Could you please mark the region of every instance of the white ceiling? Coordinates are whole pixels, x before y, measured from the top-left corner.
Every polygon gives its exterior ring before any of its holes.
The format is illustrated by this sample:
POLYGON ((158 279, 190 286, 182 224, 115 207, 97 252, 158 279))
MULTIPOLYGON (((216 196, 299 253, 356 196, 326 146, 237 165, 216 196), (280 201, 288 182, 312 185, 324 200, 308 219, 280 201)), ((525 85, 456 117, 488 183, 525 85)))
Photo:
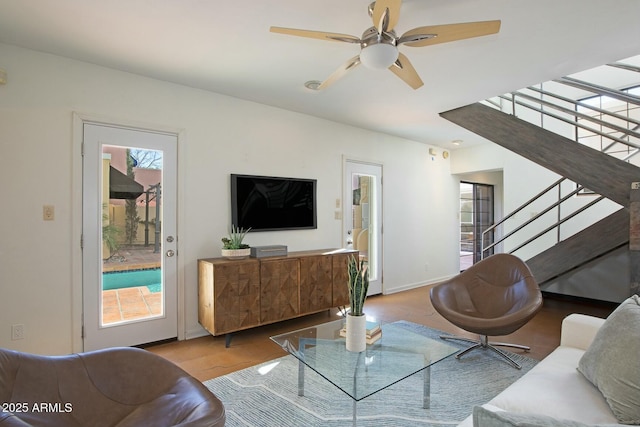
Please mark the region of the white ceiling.
POLYGON ((358 54, 360 46, 270 33, 270 25, 350 34, 358 37, 372 24, 367 12, 368 0, 136 0, 0 0, 0 42, 16 45, 207 90, 452 149, 451 140, 465 140, 463 146, 477 142, 479 138, 438 117, 438 113, 540 82, 640 54, 640 0, 404 0, 396 30, 399 35, 417 26, 500 19, 502 24, 499 34, 420 48, 403 46, 399 49, 407 55, 426 84, 415 91, 389 71, 375 71, 359 66, 323 92, 314 92, 303 87, 306 80, 323 80, 348 59, 358 54))

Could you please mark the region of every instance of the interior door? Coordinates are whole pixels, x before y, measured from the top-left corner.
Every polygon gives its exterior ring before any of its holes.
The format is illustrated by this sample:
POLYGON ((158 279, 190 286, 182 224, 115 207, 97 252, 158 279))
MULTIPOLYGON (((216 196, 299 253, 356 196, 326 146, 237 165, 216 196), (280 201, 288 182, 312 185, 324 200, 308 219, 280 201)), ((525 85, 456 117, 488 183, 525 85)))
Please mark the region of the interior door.
POLYGON ((83 334, 85 351, 114 346, 131 346, 177 337, 177 262, 176 258, 177 135, 92 123, 84 123, 83 164, 83 334))
POLYGON ((382 273, 382 186, 382 165, 376 164, 347 160, 345 166, 344 218, 346 242, 346 247, 356 249, 360 252, 360 258, 368 264, 370 283, 368 295, 380 294, 383 290, 382 273))

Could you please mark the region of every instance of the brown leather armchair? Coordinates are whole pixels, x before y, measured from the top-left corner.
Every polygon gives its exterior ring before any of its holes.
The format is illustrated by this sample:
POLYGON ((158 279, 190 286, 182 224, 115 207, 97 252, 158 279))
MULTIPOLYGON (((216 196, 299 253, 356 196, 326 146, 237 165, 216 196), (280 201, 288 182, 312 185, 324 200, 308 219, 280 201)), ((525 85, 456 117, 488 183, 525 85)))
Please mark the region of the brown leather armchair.
POLYGON ((41 356, 0 349, 0 426, 18 426, 111 427, 168 426, 201 427, 225 426, 225 410, 220 400, 201 383, 177 366, 157 355, 137 348, 112 348, 91 352, 61 356, 41 356))
POLYGON ((488 342, 488 336, 497 336, 508 335, 525 325, 542 308, 542 297, 539 287, 527 265, 516 256, 508 254, 495 254, 473 265, 458 275, 433 287, 430 292, 430 298, 435 310, 451 323, 467 331, 481 335, 479 341, 455 336, 444 336, 440 338, 459 340, 475 344, 460 353, 455 358, 459 358, 477 348, 490 349, 505 358, 510 364, 519 369, 522 367, 504 352, 494 346, 506 346, 527 350, 531 349, 527 346, 513 344, 488 342))

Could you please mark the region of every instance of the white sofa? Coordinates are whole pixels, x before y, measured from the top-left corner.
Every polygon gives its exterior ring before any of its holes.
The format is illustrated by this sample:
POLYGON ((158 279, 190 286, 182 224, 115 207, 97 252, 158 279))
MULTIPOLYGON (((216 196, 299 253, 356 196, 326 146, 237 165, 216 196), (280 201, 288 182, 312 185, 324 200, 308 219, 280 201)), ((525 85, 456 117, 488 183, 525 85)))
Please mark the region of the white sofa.
MULTIPOLYGON (((590 425, 601 424, 620 425, 600 391, 577 370, 579 361, 593 340, 598 330, 604 324, 605 319, 579 314, 572 314, 563 319, 560 346, 514 383, 482 407, 498 414, 502 411, 519 414, 536 414, 552 417, 558 420, 571 420, 590 425)), ((473 416, 469 415, 458 427, 473 427, 473 416)), ((489 425, 503 425, 489 423, 489 425)))

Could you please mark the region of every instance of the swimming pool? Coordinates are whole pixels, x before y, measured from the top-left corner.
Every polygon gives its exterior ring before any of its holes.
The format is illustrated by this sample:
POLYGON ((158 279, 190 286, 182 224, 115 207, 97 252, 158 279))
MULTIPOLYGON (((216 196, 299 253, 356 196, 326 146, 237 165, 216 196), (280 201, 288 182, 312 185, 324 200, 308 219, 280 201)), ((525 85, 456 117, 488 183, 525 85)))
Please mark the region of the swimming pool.
POLYGON ((162 275, 160 267, 155 269, 151 269, 127 271, 105 272, 102 276, 102 290, 108 290, 121 289, 125 288, 145 286, 149 288, 150 292, 160 292, 162 289, 162 275))

